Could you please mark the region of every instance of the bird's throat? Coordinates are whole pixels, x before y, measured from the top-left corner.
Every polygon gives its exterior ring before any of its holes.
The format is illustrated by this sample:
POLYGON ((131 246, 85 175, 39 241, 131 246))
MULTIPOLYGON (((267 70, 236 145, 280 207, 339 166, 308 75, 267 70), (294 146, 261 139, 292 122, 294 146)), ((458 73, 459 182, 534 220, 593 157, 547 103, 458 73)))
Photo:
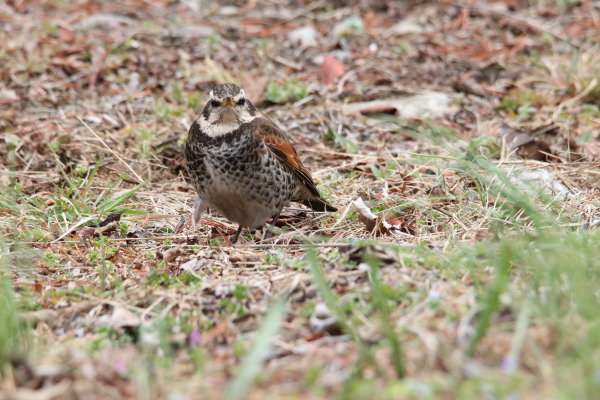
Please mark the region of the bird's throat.
POLYGON ((229 125, 240 125, 240 123, 237 115, 231 108, 227 107, 223 112, 221 120, 220 120, 222 124, 229 125))
POLYGON ((235 115, 227 115, 224 113, 221 118, 215 121, 210 121, 203 117, 201 117, 198 121, 201 131, 208 136, 215 138, 221 136, 225 135, 234 131, 238 129, 241 124, 235 115))

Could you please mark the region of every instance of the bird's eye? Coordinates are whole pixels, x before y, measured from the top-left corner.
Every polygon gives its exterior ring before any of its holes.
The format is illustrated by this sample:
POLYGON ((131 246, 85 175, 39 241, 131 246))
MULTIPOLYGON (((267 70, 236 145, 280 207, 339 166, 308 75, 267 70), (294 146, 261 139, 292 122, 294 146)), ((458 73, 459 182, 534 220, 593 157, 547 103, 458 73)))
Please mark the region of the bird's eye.
POLYGON ((243 98, 239 100, 238 99, 237 104, 241 106, 245 104, 246 102, 245 98, 243 98))
POLYGON ((220 102, 215 100, 211 100, 210 103, 211 107, 216 107, 220 106, 220 102))

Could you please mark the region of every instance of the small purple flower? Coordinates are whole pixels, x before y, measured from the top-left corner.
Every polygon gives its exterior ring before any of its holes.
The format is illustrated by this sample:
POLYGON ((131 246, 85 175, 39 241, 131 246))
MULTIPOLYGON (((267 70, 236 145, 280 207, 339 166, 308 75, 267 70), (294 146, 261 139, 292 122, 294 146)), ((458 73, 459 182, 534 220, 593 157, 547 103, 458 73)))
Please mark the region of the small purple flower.
POLYGON ((508 356, 510 357, 505 358, 502 363, 501 366, 502 371, 507 374, 512 374, 516 372, 518 368, 518 359, 517 361, 514 357, 508 356))
POLYGON ((127 361, 123 359, 120 359, 115 362, 114 367, 115 371, 121 375, 125 375, 128 371, 128 366, 127 361))
POLYGON ((190 332, 189 337, 189 342, 190 346, 195 347, 199 346, 201 342, 201 335, 198 329, 194 329, 190 332))

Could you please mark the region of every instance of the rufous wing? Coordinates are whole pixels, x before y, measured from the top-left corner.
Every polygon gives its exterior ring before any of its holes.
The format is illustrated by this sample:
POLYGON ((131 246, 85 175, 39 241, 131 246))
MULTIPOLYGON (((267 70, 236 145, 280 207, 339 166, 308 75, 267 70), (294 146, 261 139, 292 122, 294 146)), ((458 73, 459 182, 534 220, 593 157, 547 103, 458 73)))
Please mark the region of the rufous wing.
POLYGON ((279 161, 296 175, 313 195, 320 197, 314 181, 311 176, 309 171, 305 168, 295 149, 283 131, 282 131, 272 122, 262 118, 257 118, 251 123, 253 124, 252 131, 258 140, 262 140, 270 151, 276 156, 279 161))
POLYGON ((293 146, 283 131, 278 128, 273 122, 263 118, 257 118, 251 123, 252 134, 255 135, 256 140, 262 140, 271 153, 274 154, 281 163, 292 171, 301 181, 312 196, 302 199, 294 199, 294 201, 299 201, 316 211, 337 211, 337 209, 322 199, 311 176, 309 171, 306 169, 293 146))

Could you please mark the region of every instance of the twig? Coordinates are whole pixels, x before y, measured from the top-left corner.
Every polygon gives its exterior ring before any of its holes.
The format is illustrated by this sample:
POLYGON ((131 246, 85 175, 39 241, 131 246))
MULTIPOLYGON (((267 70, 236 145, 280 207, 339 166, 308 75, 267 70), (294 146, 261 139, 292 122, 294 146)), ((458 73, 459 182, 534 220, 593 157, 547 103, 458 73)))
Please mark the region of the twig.
POLYGON ((81 117, 77 116, 78 120, 100 141, 105 148, 127 167, 138 180, 138 183, 143 183, 144 181, 133 169, 130 165, 125 162, 111 147, 106 144, 102 138, 98 136, 94 130, 84 121, 83 121, 81 117))
POLYGON ((282 57, 278 56, 272 56, 271 59, 283 65, 296 70, 302 70, 303 66, 302 65, 286 59, 282 57))
POLYGON ((116 301, 95 296, 85 293, 77 292, 73 294, 86 299, 96 301, 99 303, 108 304, 114 307, 123 307, 135 312, 143 314, 146 312, 146 309, 130 305, 116 301))
POLYGON ((436 206, 432 206, 431 208, 449 217, 450 218, 459 225, 466 231, 470 230, 457 218, 452 214, 451 214, 440 208, 436 206))
POLYGON ((95 216, 88 216, 68 228, 67 229, 64 233, 57 238, 52 241, 53 242, 57 242, 61 240, 65 237, 71 232, 77 228, 95 218, 95 216))

